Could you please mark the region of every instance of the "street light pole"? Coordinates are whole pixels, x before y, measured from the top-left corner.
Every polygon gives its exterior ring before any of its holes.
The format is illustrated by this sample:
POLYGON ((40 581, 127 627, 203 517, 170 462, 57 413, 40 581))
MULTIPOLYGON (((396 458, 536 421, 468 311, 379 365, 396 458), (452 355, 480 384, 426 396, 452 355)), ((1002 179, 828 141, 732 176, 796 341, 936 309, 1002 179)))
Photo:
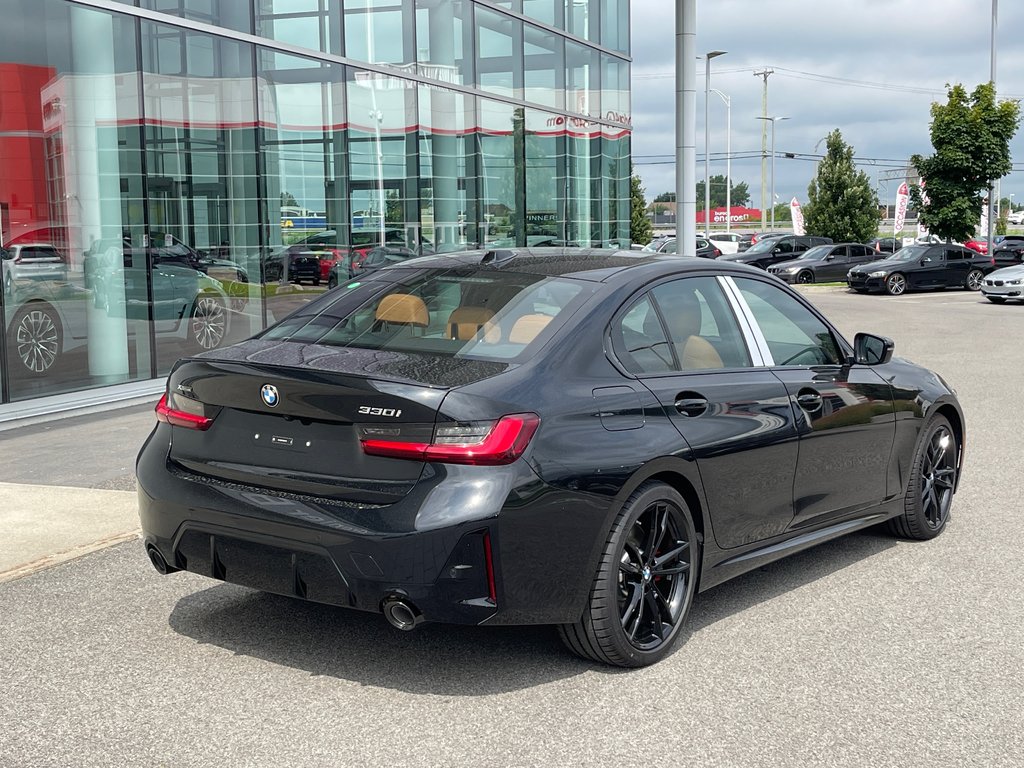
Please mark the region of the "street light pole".
MULTIPOLYGON (((996 87, 996 56, 997 14, 998 0, 992 0, 991 9, 991 31, 990 54, 990 79, 995 93, 996 87)), ((993 238, 992 234, 994 213, 993 199, 994 193, 994 185, 990 182, 988 191, 987 230, 987 254, 993 254, 993 238)))
POLYGON ((710 236, 710 168, 709 145, 709 112, 710 86, 710 64, 712 59, 725 54, 727 52, 718 50, 705 53, 705 162, 705 203, 704 210, 705 236, 710 236))
POLYGON ((726 222, 726 231, 728 234, 731 230, 731 98, 717 89, 710 89, 715 93, 722 98, 725 103, 727 112, 727 146, 726 153, 727 157, 726 172, 726 195, 727 199, 726 204, 727 211, 726 222))
POLYGON ((771 182, 771 195, 770 199, 771 211, 771 218, 770 231, 775 232, 775 124, 777 121, 789 119, 787 116, 774 116, 768 117, 760 116, 756 119, 771 121, 771 133, 771 182))

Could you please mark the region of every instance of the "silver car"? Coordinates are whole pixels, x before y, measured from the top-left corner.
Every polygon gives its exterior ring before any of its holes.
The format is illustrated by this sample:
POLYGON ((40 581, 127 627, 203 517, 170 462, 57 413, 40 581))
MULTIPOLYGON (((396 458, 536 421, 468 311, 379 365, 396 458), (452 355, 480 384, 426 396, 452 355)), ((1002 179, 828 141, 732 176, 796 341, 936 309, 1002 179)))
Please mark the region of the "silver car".
POLYGON ((2 286, 5 295, 10 296, 15 285, 25 280, 67 280, 67 266, 63 257, 53 245, 45 243, 14 244, 5 248, 0 248, 0 260, 2 275, 2 286))
POLYGON ((991 302, 1001 304, 1008 300, 1024 300, 1024 265, 1015 265, 994 271, 985 276, 980 287, 982 294, 991 302))

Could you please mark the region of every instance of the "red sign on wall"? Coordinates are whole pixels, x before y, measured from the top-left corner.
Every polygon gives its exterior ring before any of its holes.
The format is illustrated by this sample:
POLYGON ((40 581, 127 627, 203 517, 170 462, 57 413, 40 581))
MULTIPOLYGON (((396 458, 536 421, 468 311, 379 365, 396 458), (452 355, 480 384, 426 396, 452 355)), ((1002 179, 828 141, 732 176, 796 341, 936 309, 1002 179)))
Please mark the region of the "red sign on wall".
MULTIPOLYGON (((730 213, 729 218, 732 223, 740 223, 751 222, 761 219, 761 210, 743 207, 733 206, 729 211, 730 213)), ((724 224, 727 220, 727 210, 724 206, 711 209, 712 216, 711 223, 719 223, 724 224)), ((696 221, 703 224, 705 220, 704 211, 696 211, 696 221)))

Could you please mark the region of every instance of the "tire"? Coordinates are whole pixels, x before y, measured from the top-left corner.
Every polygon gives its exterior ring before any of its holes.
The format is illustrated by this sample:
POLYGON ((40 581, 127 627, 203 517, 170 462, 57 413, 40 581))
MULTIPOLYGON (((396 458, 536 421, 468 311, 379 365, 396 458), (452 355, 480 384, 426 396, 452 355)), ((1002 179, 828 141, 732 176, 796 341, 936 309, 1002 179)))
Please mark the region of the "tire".
POLYGON ((32 302, 19 309, 8 328, 8 357, 12 366, 20 372, 29 376, 44 376, 52 371, 59 362, 63 347, 63 332, 61 322, 56 310, 47 304, 39 302, 32 302))
POLYGON ((868 293, 868 289, 864 288, 855 288, 853 289, 856 293, 861 294, 866 294, 868 293))
POLYGON ((701 550, 689 508, 680 494, 668 485, 648 481, 633 492, 616 518, 608 535, 583 616, 578 623, 559 625, 559 634, 568 648, 583 658, 619 667, 642 667, 656 663, 669 654, 679 637, 695 593, 701 550))
POLYGON ((1005 297, 995 296, 985 296, 989 301, 995 304, 1001 304, 1005 303, 1006 299, 1005 297))
POLYGON ((915 455, 910 479, 904 499, 904 512, 887 523, 890 532, 901 537, 916 540, 928 540, 939 536, 948 521, 956 482, 956 466, 958 451, 955 435, 948 420, 940 415, 935 415, 923 431, 915 455))
POLYGON ((804 270, 797 274, 796 282, 802 284, 809 284, 815 282, 814 275, 810 270, 804 270))
POLYGON ((328 279, 328 283, 327 284, 328 290, 332 289, 337 287, 338 283, 337 279, 334 273, 332 272, 328 279))
POLYGON ((886 278, 885 283, 885 289, 888 294, 892 296, 896 296, 903 295, 907 289, 907 281, 904 275, 900 273, 893 273, 886 278))
POLYGON ((223 301, 214 295, 200 294, 195 300, 190 314, 188 331, 189 339, 205 350, 215 349, 222 344, 227 334, 227 313, 223 301))
POLYGON ((313 278, 312 281, 312 285, 315 286, 319 286, 321 281, 320 278, 313 278))
POLYGON ((971 269, 967 275, 964 286, 967 290, 976 291, 980 290, 984 276, 982 271, 978 269, 971 269))

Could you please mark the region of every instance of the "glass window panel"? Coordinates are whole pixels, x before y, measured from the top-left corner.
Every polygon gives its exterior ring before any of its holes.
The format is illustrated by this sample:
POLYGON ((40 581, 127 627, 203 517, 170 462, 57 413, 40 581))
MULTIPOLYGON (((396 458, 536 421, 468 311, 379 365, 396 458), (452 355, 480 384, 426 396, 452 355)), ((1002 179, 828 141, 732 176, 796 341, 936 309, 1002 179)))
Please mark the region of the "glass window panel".
POLYGON ((606 120, 624 124, 628 123, 630 108, 630 95, 629 66, 628 62, 602 53, 601 58, 602 66, 601 89, 601 109, 606 120))
POLYGON ((465 50, 470 46, 464 38, 469 25, 464 25, 463 20, 469 13, 469 3, 464 0, 454 0, 450 2, 438 2, 434 0, 417 0, 416 15, 416 49, 417 70, 420 75, 444 82, 461 84, 472 83, 471 60, 466 59, 465 50))
POLYGON ((164 373, 181 356, 246 338, 263 327, 261 280, 259 195, 257 186, 255 94, 250 45, 181 29, 146 22, 142 23, 143 95, 146 115, 147 233, 132 240, 130 257, 134 269, 149 262, 158 373, 164 373))
POLYGON ((551 26, 562 28, 564 7, 560 3, 555 0, 523 0, 523 11, 524 15, 551 26))
POLYGON ((668 330, 678 370, 685 372, 693 370, 750 367, 751 363, 746 345, 738 324, 716 279, 712 277, 697 277, 677 280, 657 286, 652 292, 668 330))
POLYGON ((365 0, 364 3, 345 3, 345 56, 356 60, 374 64, 413 65, 415 60, 412 42, 413 35, 412 26, 413 12, 411 8, 412 0, 404 0, 400 3, 389 0, 365 0), (409 25, 404 24, 405 19, 409 20, 409 25))
POLYGON ((481 199, 480 226, 481 242, 487 245, 525 245, 525 231, 519 211, 519 192, 521 184, 522 153, 516 149, 517 142, 522 142, 525 129, 523 111, 510 105, 486 99, 479 99, 480 124, 479 145, 479 166, 481 199))
POLYGON ((420 220, 422 243, 437 252, 464 250, 467 246, 467 170, 466 147, 471 137, 472 112, 467 112, 467 102, 472 103, 472 97, 444 89, 421 86, 419 98, 420 220))
POLYGON ((586 115, 599 115, 601 108, 599 96, 598 55, 596 50, 571 42, 566 42, 566 110, 586 115))
MULTIPOLYGON (((325 287, 331 280, 331 270, 349 256, 346 202, 343 192, 343 178, 347 140, 344 70, 342 66, 261 49, 258 60, 260 129, 265 189, 264 211, 270 224, 263 261, 263 278, 270 283, 302 282, 325 287)), ((271 322, 294 308, 287 291, 268 291, 267 311, 271 322)))
POLYGON ((369 244, 417 245, 420 219, 416 184, 417 166, 417 113, 416 84, 400 78, 361 70, 348 70, 347 100, 349 121, 348 152, 349 202, 352 244, 362 246, 369 244))
POLYGON ((562 37, 527 24, 524 30, 524 86, 525 100, 561 109, 564 105, 564 84, 562 78, 564 71, 564 50, 562 37))
POLYGON ((256 34, 281 42, 337 54, 342 54, 340 37, 342 5, 340 0, 256 0, 256 34))
POLYGON ((152 377, 146 302, 141 319, 129 312, 125 302, 137 277, 145 298, 146 272, 132 274, 122 262, 122 238, 142 237, 144 226, 139 87, 134 23, 122 16, 60 2, 35 0, 7 4, 4 23, 0 29, 0 83, 0 239, 7 257, 0 262, 0 315, 5 353, 0 361, 0 382, 6 398, 17 400, 152 377), (20 262, 21 250, 49 256, 20 262))
POLYGON ((746 278, 736 278, 736 282, 763 334, 776 366, 795 365, 801 366, 825 364, 838 364, 841 360, 839 348, 829 328, 812 312, 795 298, 779 287, 746 278))
POLYGON ((140 7, 221 27, 248 33, 252 31, 251 4, 248 0, 141 0, 138 4, 140 7))
POLYGON ((505 97, 521 97, 521 89, 518 82, 520 78, 521 66, 520 62, 522 38, 522 23, 500 13, 489 11, 477 6, 476 11, 478 60, 477 65, 477 80, 480 88, 505 97))
POLYGON ((601 0, 601 44, 608 48, 629 54, 630 46, 629 0, 601 0))
POLYGON ((599 0, 564 0, 565 30, 569 33, 586 40, 597 40, 596 29, 598 17, 598 6, 599 0))
POLYGON ((604 127, 602 131, 602 169, 602 192, 598 201, 599 207, 597 218, 600 227, 599 236, 602 246, 629 249, 631 244, 630 229, 630 206, 629 183, 630 170, 629 137, 628 131, 604 127))
POLYGON ((528 109, 525 148, 526 212, 525 216, 526 244, 537 247, 563 245, 567 237, 565 222, 565 122, 563 117, 554 114, 528 109))

